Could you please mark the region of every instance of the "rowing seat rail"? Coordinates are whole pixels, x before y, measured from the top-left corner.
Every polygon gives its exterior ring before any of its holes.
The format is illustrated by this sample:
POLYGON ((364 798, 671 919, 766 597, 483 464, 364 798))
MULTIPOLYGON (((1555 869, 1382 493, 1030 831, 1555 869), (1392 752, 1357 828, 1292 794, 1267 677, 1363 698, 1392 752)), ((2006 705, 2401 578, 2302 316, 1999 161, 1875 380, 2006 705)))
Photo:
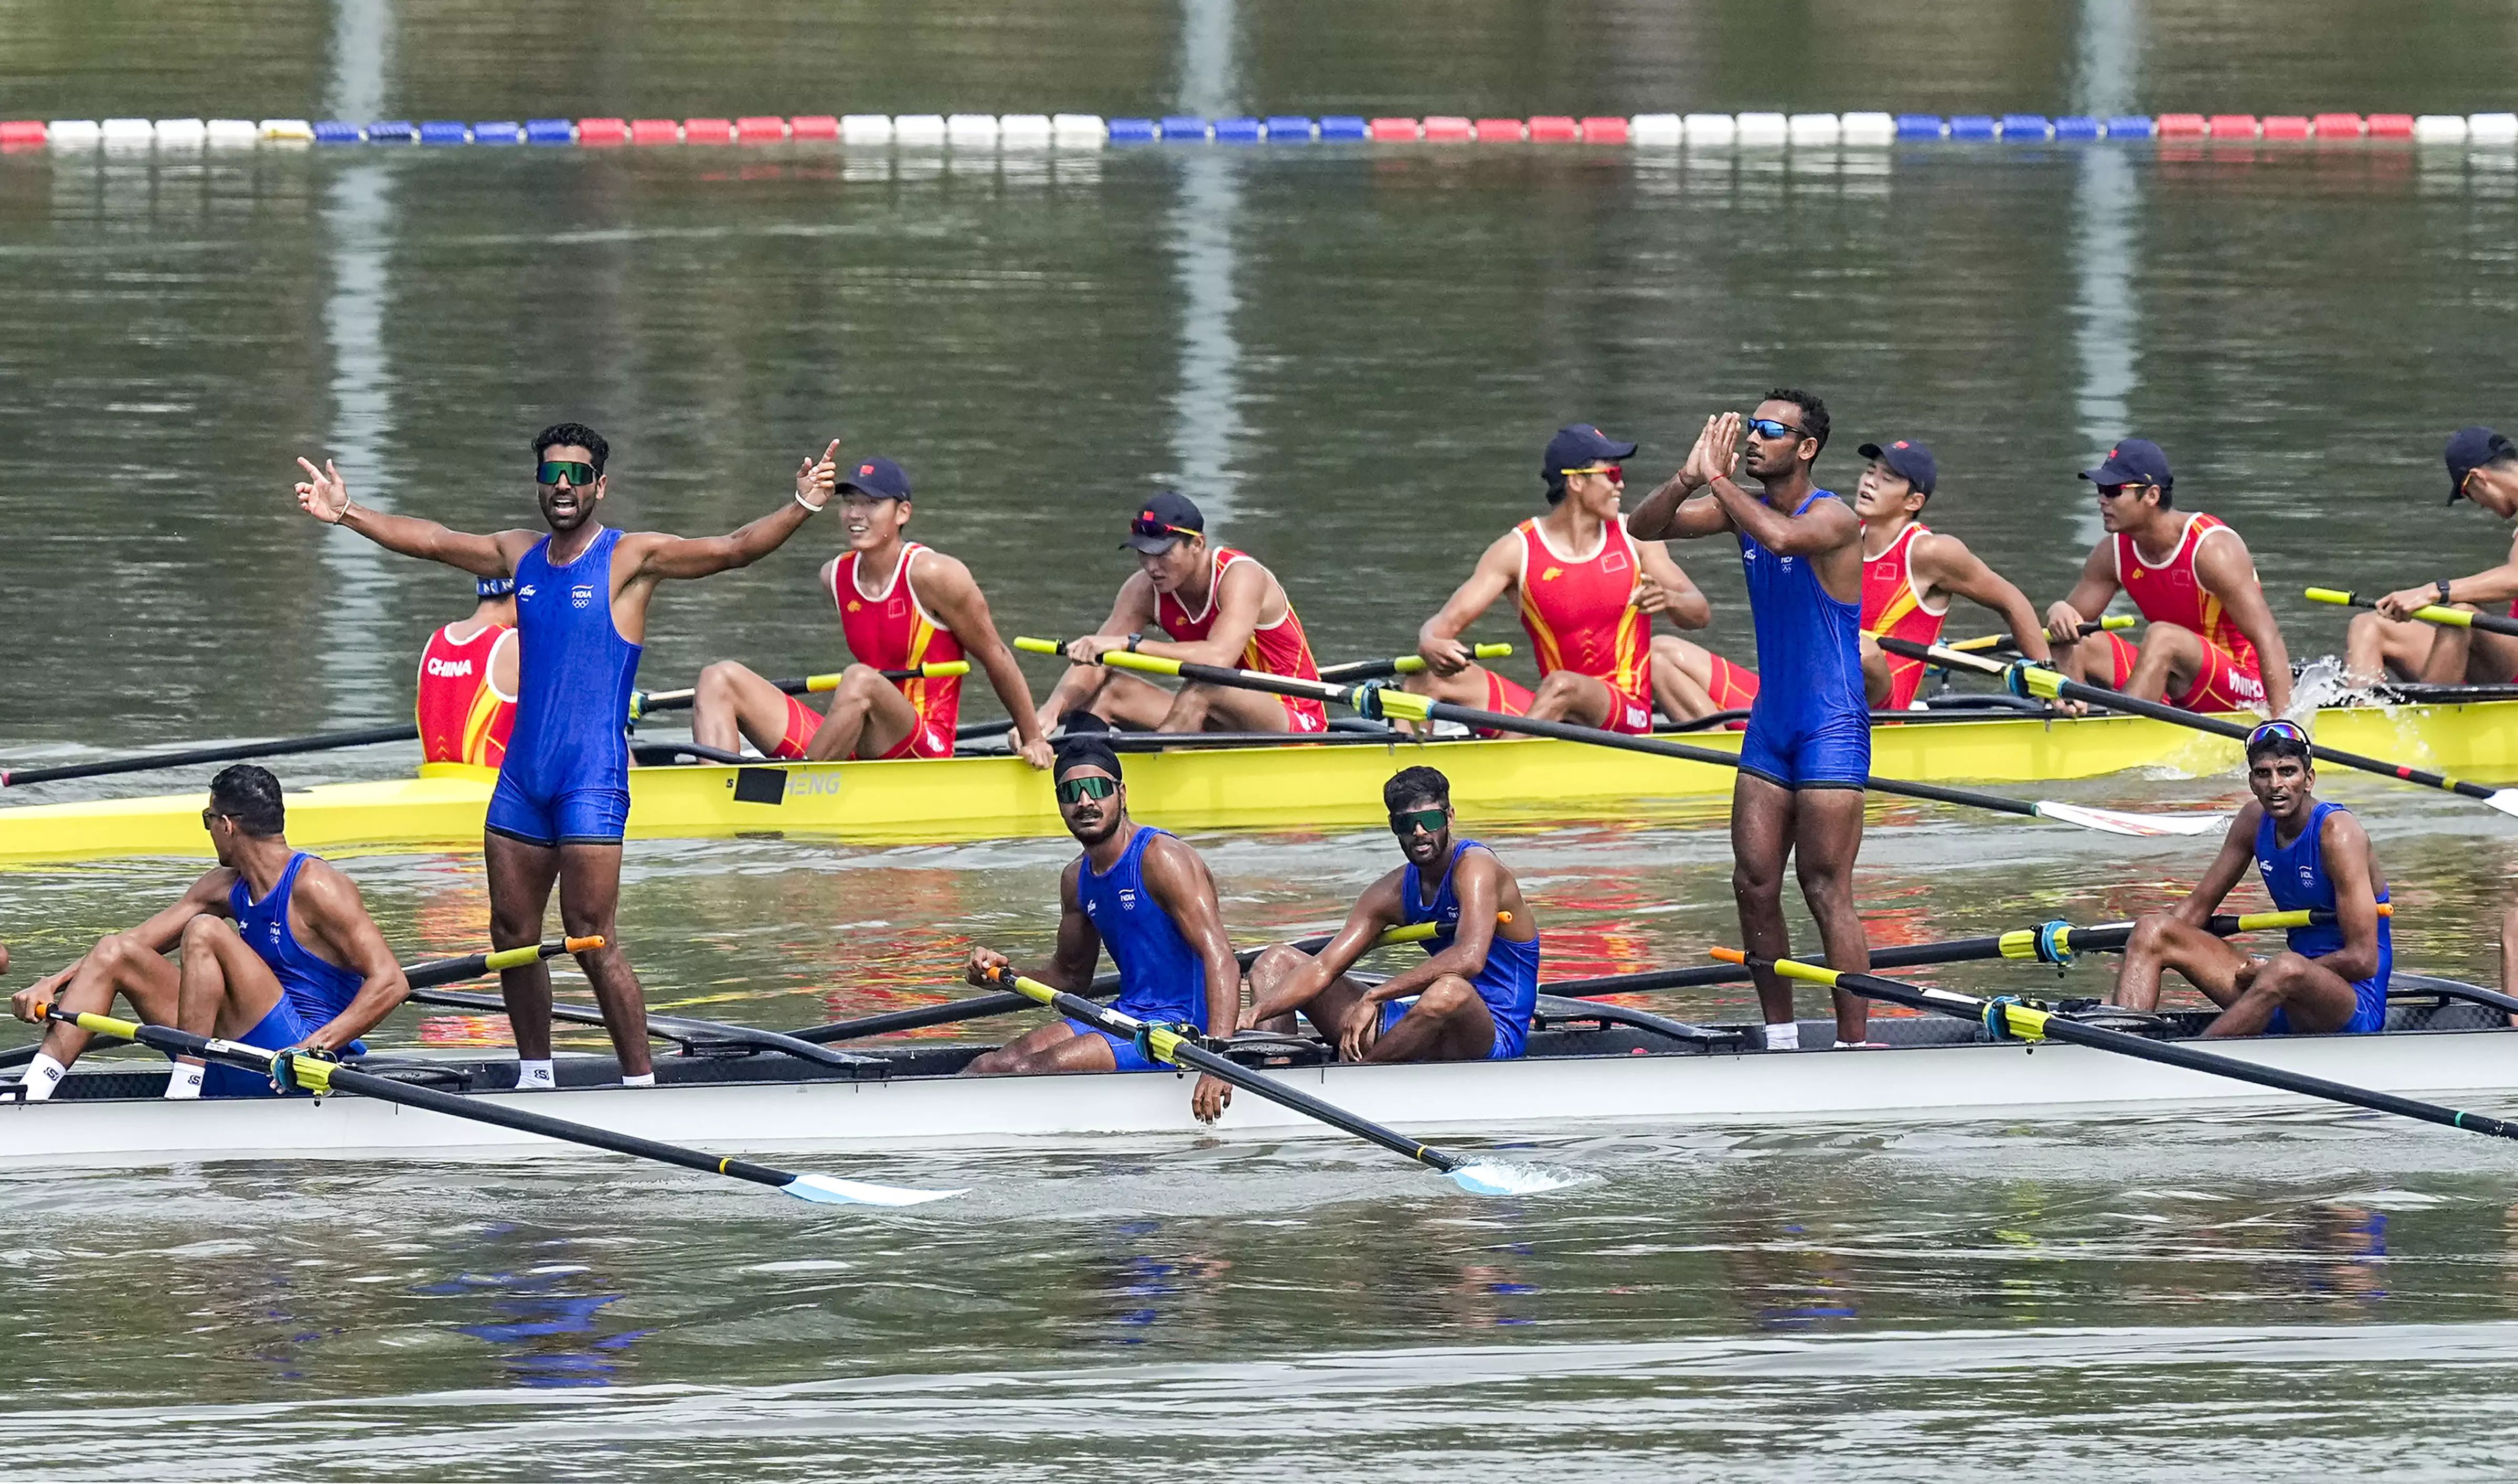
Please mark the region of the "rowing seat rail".
POLYGON ((1533 1030, 1547 1028, 1552 1024, 1595 1024, 1603 1027, 1614 1025, 1707 1048, 1749 1049, 1748 1037, 1743 1030, 1703 1026, 1626 1007, 1599 1002, 1542 994, 1538 996, 1533 1030))

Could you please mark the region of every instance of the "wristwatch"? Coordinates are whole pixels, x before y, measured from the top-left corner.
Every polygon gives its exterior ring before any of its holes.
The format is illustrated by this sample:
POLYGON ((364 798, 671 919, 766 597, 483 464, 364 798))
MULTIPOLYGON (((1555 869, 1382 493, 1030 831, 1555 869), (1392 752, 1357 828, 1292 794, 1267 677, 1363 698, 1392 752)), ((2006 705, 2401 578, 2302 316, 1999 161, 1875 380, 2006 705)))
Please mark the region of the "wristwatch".
POLYGON ((1132 653, 1138 652, 1143 636, 1142 631, 1128 635, 1125 647, 1126 651, 1132 653))
POLYGON ((2452 581, 2447 579, 2436 580, 2435 585, 2440 602, 2447 605, 2452 601, 2451 594, 2452 581))

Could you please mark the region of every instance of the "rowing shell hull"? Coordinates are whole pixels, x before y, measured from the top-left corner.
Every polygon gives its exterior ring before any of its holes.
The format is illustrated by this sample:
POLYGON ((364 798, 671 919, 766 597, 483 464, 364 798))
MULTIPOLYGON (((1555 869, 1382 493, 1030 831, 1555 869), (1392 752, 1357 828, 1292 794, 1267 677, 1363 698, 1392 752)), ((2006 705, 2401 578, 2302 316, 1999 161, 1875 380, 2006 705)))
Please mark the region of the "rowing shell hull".
MULTIPOLYGON (((2311 1106, 2309 1101, 2224 1078, 2073 1046, 1973 1043, 1872 1051, 1544 1057, 1510 1063, 1321 1067, 1267 1074, 1411 1136, 1525 1139, 1577 1134, 1606 1125, 1674 1127, 1830 1122, 1907 1124, 2019 1116, 2062 1120, 2175 1109, 2238 1110, 2311 1106)), ((1184 1142, 1198 1138, 1345 1137, 1243 1091, 1213 1129, 1189 1116, 1190 1079, 1168 1072, 1020 1078, 902 1077, 887 1081, 730 1082, 473 1096, 609 1129, 732 1155, 798 1149, 864 1151, 1184 1142)), ((0 1167, 121 1168, 231 1159, 355 1157, 456 1158, 584 1155, 584 1150, 506 1129, 351 1096, 315 1100, 218 1100, 174 1106, 152 1099, 0 1104, 0 1167)), ((2269 1067, 2498 1113, 2518 1087, 2518 1031, 2484 1029, 2232 1041, 2212 1049, 2269 1067)))
MULTIPOLYGON (((1517 740, 1191 749, 1128 757, 1132 809, 1174 830, 1349 828, 1382 823, 1381 785, 1397 767, 1426 762, 1450 775, 1455 803, 1483 819, 1570 818, 1716 808, 1733 788, 1734 769, 1557 740, 1517 740)), ((880 844, 1063 835, 1048 778, 1011 757, 950 760, 632 768, 630 833, 636 838, 711 838, 777 834, 880 844)), ((1874 728, 1874 772, 1923 782, 2008 784, 2087 778, 2142 767, 2216 775, 2236 765, 2237 743, 2145 718, 2109 717, 2073 720, 1927 720, 1874 728)), ((430 764, 415 778, 329 785, 286 796, 291 843, 317 851, 478 848, 494 773, 457 764, 430 764)), ((2518 700, 2470 704, 2327 710, 2319 717, 2321 742, 2466 777, 2518 777, 2518 700)), ((0 808, 0 861, 209 853, 195 794, 0 808)), ((1687 743, 1737 753, 1738 731, 1686 736, 1687 743)))

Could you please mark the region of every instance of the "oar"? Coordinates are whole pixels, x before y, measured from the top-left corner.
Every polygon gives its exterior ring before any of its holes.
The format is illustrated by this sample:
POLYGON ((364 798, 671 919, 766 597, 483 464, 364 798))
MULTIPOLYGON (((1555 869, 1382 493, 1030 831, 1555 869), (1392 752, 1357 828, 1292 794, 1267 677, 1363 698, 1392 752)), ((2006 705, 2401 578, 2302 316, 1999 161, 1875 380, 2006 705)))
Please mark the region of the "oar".
POLYGON ((508 1105, 404 1083, 306 1054, 271 1051, 227 1040, 199 1036, 173 1027, 141 1024, 94 1014, 70 1014, 47 1005, 44 1016, 94 1033, 131 1041, 170 1055, 198 1057, 267 1073, 276 1084, 315 1094, 349 1092, 378 1100, 767 1186, 807 1201, 899 1206, 916 1204, 964 1193, 960 1191, 923 1191, 787 1171, 523 1111, 508 1105))
MULTIPOLYGON (((424 961, 404 966, 406 981, 415 989, 456 982, 564 954, 586 951, 603 946, 604 938, 598 937, 553 938, 513 948, 424 961)), ((0 1052, 0 1070, 30 1062, 40 1049, 40 1041, 0 1052)))
MULTIPOLYGON (((820 1044, 870 1037, 1000 1015, 1035 1007, 1037 1001, 1023 994, 1007 991, 859 1017, 793 1032, 793 1039, 820 1044)), ((1390 929, 1375 939, 1374 948, 1432 938, 1436 925, 1427 923, 1390 929)), ((1121 983, 1117 973, 1107 973, 1096 978, 1091 993, 1106 998, 1117 992, 1121 983)), ((1324 934, 1294 941, 1290 945, 1298 951, 1316 954, 1333 936, 1324 934)), ((1263 949, 1242 949, 1237 956, 1244 971, 1263 949)))
MULTIPOLYGON (((1421 655, 1407 655, 1398 657, 1348 662, 1320 669, 1319 676, 1323 680, 1337 682, 1359 682, 1369 679, 1421 673, 1428 667, 1421 655)), ((1481 661, 1511 656, 1514 647, 1508 643, 1480 643, 1472 647, 1472 658, 1481 661)))
POLYGON ((414 723, 405 723, 349 731, 283 738, 264 742, 226 744, 80 764, 19 769, 0 769, 0 788, 37 784, 131 772, 350 748, 415 740, 419 734, 414 723))
MULTIPOLYGON (((2118 614, 2106 616, 2099 620, 2083 622, 2076 631, 2078 637, 2087 637, 2098 633, 2130 630, 2139 621, 2135 615, 2118 614)), ((1963 652, 1978 652, 1992 650, 2014 642, 2015 635, 2007 633, 1980 635, 1949 643, 1946 647, 1963 652)))
MULTIPOLYGON (((631 691, 630 719, 633 723, 653 712, 689 708, 695 701, 696 688, 658 692, 631 691)), ((897 681, 921 678, 958 677, 969 675, 972 668, 968 661, 946 661, 900 669, 887 669, 879 672, 885 679, 897 681)), ((837 689, 845 673, 828 673, 810 676, 783 678, 769 682, 785 694, 822 693, 837 689)))
MULTIPOLYGON (((2472 613, 2432 603, 2414 610, 2410 617, 2440 626, 2476 629, 2518 636, 2518 620, 2485 613, 2472 613)), ((2362 597, 2353 591, 2313 587, 2304 590, 2311 601, 2375 610, 2376 600, 2362 597)))
MULTIPOLYGON (((1942 658, 1959 666, 2002 676, 2015 693, 2076 700, 2244 742, 2253 728, 2160 703, 2137 699, 2113 690, 2067 679, 2060 672, 2022 662, 2011 665, 1894 639, 1881 640, 1883 649, 1908 658, 1942 658)), ((2320 760, 2475 799, 2505 814, 2518 815, 2518 788, 2494 789, 2410 766, 2312 743, 2312 756, 2320 760)))
MULTIPOLYGON (((1326 701, 1350 707, 1368 718, 1451 720, 1474 727, 1568 740, 1737 769, 1736 754, 1572 723, 1505 715, 1433 700, 1405 691, 1370 685, 1348 688, 1247 671, 1187 663, 1114 650, 1101 657, 1105 665, 1194 680, 1326 701)), ((1870 776, 1865 787, 1883 793, 2053 820, 2115 834, 2133 836, 2192 835, 2225 828, 2226 820, 2218 815, 2162 815, 2107 810, 2051 801, 2026 801, 1939 785, 1870 776)), ((1048 640, 1018 638, 1015 645, 1039 652, 1060 647, 1048 640)))
MULTIPOLYGON (((1878 948, 1871 952, 1872 969, 1903 968, 1996 959, 2028 960, 2062 967, 2078 954, 2123 948, 2135 928, 2132 921, 2079 928, 2058 919, 2035 927, 1980 937, 1878 948)), ((1543 993, 1576 998, 1740 982, 1751 978, 1745 969, 1727 965, 1719 967, 1660 970, 1549 982, 1539 986, 1543 993)), ((2326 911, 2292 910, 2212 916, 2205 929, 2220 937, 2334 923, 2334 914, 2326 911)), ((2378 913, 2391 916, 2392 904, 2379 903, 2378 913)))
POLYGON ((1417 1142, 1298 1091, 1284 1083, 1208 1050, 1172 1027, 1144 1023, 1089 1000, 1026 978, 1000 973, 998 978, 1025 997, 1107 1033, 1135 1040, 1152 1059, 1194 1069, 1433 1168, 1466 1191, 1484 1195, 1527 1195, 1557 1188, 1564 1182, 1539 1172, 1487 1160, 1476 1160, 1417 1142))
MULTIPOLYGON (((725 1023, 650 1014, 644 1022, 648 1036, 676 1043, 687 1051, 700 1046, 741 1046, 760 1051, 780 1053, 810 1063, 838 1068, 872 1066, 870 1058, 830 1051, 824 1047, 787 1034, 725 1023)), ((507 1009, 502 998, 484 994, 419 989, 411 996, 415 1002, 487 1014, 502 1014, 507 1009)), ((608 1019, 599 1009, 555 1002, 548 1008, 554 1019, 576 1024, 610 1026, 608 1019)))
POLYGON ((1785 978, 1821 984, 1919 1010, 1955 1016, 1979 1023, 1998 1038, 2029 1041, 2053 1039, 2293 1093, 2498 1137, 2518 1139, 2518 1124, 2385 1093, 2279 1069, 2172 1042, 2166 1043, 2077 1022, 2012 995, 1989 999, 1941 988, 1929 988, 1869 974, 1843 972, 1798 961, 1757 959, 1731 948, 1715 948, 1712 955, 1726 962, 1767 968, 1785 978))

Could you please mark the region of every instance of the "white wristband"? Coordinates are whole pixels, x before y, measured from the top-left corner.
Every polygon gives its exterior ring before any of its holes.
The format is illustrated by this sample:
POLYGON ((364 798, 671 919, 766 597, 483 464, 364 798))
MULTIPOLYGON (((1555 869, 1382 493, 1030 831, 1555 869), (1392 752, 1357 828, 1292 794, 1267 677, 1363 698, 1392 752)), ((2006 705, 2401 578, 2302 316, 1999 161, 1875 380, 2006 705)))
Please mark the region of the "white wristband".
POLYGON ((818 513, 823 506, 807 502, 800 490, 795 496, 795 502, 808 513, 818 513))

